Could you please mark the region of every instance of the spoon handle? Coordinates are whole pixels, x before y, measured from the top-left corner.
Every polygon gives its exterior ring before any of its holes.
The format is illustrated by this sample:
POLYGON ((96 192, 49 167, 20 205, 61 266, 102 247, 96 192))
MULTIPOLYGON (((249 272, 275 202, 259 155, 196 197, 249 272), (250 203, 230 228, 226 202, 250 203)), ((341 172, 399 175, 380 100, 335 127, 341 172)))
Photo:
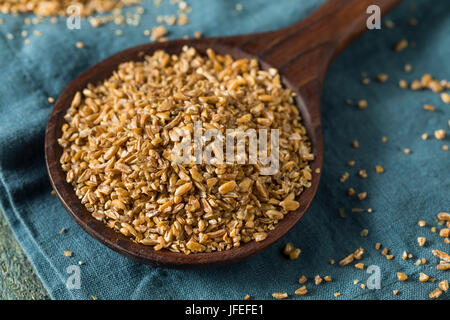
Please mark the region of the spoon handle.
MULTIPOLYGON (((334 57, 354 40, 358 36, 367 29, 367 20, 373 12, 367 12, 369 6, 374 5, 378 6, 382 16, 402 0, 330 0, 313 12, 310 16, 298 23, 280 30, 252 35, 239 39, 241 49, 257 56, 269 64, 279 69, 281 73, 291 80, 291 86, 295 89, 300 89, 303 85, 317 78, 322 85, 327 68, 334 57)), ((377 29, 372 32, 379 32, 377 29)))

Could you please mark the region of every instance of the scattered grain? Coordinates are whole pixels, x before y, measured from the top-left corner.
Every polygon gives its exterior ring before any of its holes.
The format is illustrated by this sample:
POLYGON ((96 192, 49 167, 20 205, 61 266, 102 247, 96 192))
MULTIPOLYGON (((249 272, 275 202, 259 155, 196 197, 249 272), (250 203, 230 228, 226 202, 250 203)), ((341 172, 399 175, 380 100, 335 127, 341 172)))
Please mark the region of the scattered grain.
POLYGON ((429 111, 434 111, 437 109, 433 106, 428 104, 426 104, 422 107, 426 110, 429 111))
POLYGON ((446 237, 446 238, 450 237, 450 228, 443 228, 445 229, 441 229, 439 235, 442 237, 446 237))
POLYGON ((343 172, 345 173, 341 176, 340 181, 342 183, 346 181, 349 177, 349 173, 347 172, 343 172))
POLYGON ((285 246, 283 250, 283 254, 287 255, 288 257, 290 253, 294 248, 294 246, 292 242, 288 242, 285 246))
POLYGON ((449 287, 449 282, 448 280, 444 280, 440 282, 439 283, 439 288, 444 291, 446 291, 444 292, 448 291, 449 287))
POLYGON ((276 292, 272 294, 273 297, 277 299, 284 299, 288 297, 288 294, 284 292, 276 292))
POLYGON ((450 213, 444 212, 440 212, 439 214, 438 212, 437 218, 442 221, 450 221, 450 213))
POLYGON ((426 221, 422 220, 419 220, 417 224, 419 225, 417 226, 424 227, 426 226, 426 221))
POLYGON ((359 102, 358 100, 358 105, 359 109, 363 109, 367 108, 368 104, 367 100, 360 100, 359 102))
POLYGON ((186 14, 182 13, 179 13, 177 21, 177 24, 181 26, 184 25, 185 25, 189 23, 189 20, 186 14))
POLYGON ((157 26, 152 29, 151 38, 149 38, 153 41, 155 41, 159 40, 169 32, 167 30, 164 26, 160 25, 161 26, 157 26))
POLYGON ((72 257, 73 256, 73 252, 68 250, 64 250, 64 256, 68 257, 72 257))
POLYGON ((299 296, 307 294, 308 291, 307 290, 306 286, 303 286, 301 287, 296 290, 295 289, 295 294, 297 295, 301 295, 299 296))
POLYGON ((403 260, 405 260, 409 257, 408 256, 406 251, 403 251, 402 256, 401 256, 403 260))
POLYGON ((419 281, 422 282, 426 282, 428 281, 430 277, 426 274, 421 272, 419 274, 419 281))
POLYGON ((419 82, 421 81, 415 80, 411 82, 410 87, 411 89, 415 91, 418 90, 422 89, 422 84, 419 82))
POLYGON ((398 281, 404 281, 408 279, 408 276, 406 274, 399 272, 398 271, 397 276, 398 281))
POLYGON ((450 94, 448 93, 441 93, 441 98, 444 103, 449 104, 450 102, 450 94))
POLYGON ((418 236, 417 241, 420 247, 421 245, 421 247, 425 246, 426 242, 426 238, 424 237, 419 237, 418 236))
POLYGON ((368 176, 367 171, 363 169, 360 169, 358 173, 361 178, 367 178, 368 176))
POLYGON ((290 260, 294 260, 298 259, 299 256, 301 252, 301 249, 297 248, 293 249, 289 254, 289 256, 290 260))
POLYGON ((386 74, 378 74, 376 78, 378 82, 383 83, 387 81, 388 79, 388 75, 386 74))
POLYGON ((436 257, 446 262, 450 262, 450 255, 443 251, 439 250, 432 250, 432 254, 436 257))
POLYGON ((437 299, 438 298, 442 295, 443 291, 439 288, 437 288, 429 294, 429 298, 433 299, 437 299))
POLYGON ((394 22, 391 20, 386 20, 385 22, 385 26, 390 29, 394 28, 395 26, 394 22))
POLYGON ((408 45, 408 41, 405 39, 400 40, 394 47, 394 50, 397 52, 399 52, 405 49, 408 45))
POLYGON ((446 132, 444 129, 442 129, 434 131, 434 135, 436 139, 441 140, 445 138, 446 132))
MULTIPOLYGON (((69 6, 73 5, 73 1, 59 0, 48 0, 44 1, 38 0, 16 1, 7 0, 0 3, 0 12, 6 14, 29 13, 33 13, 39 16, 64 16, 72 14, 68 9, 69 6)), ((83 0, 80 7, 81 11, 80 13, 83 17, 92 15, 98 13, 103 13, 107 11, 116 11, 126 6, 134 5, 140 2, 139 0, 128 0, 124 1, 112 0, 83 0)), ((29 19, 25 21, 26 25, 30 23, 29 19)), ((52 19, 51 22, 54 23, 56 19, 52 19)))
POLYGON ((358 270, 363 270, 364 268, 364 264, 362 263, 357 263, 356 265, 355 263, 355 268, 360 269, 358 270))
POLYGON ((404 89, 408 87, 408 82, 405 80, 400 80, 399 83, 399 87, 404 89))
POLYGON ((436 268, 437 270, 444 271, 450 270, 450 263, 442 262, 438 264, 436 268))
POLYGON ((299 279, 299 283, 302 284, 306 283, 307 281, 307 277, 304 275, 302 275, 299 279))
POLYGON ((367 195, 367 192, 361 192, 360 194, 359 192, 357 196, 359 200, 363 200, 366 199, 367 195))

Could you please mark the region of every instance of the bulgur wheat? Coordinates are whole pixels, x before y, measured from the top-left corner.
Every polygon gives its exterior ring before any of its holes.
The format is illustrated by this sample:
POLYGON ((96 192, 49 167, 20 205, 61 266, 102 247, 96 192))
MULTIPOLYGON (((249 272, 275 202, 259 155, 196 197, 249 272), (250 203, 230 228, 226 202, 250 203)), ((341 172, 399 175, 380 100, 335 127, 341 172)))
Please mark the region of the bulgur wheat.
POLYGON ((139 62, 122 63, 109 79, 97 84, 89 84, 83 91, 76 94, 66 114, 59 143, 64 150, 59 162, 67 175, 66 181, 72 184, 78 197, 94 218, 139 243, 151 246, 156 250, 164 249, 187 254, 195 252, 209 252, 227 250, 253 240, 262 242, 281 219, 300 204, 295 200, 303 190, 311 186, 312 173, 309 164, 314 156, 291 91, 283 88, 277 70, 261 71, 256 60, 234 60, 229 56, 218 55, 209 48, 204 56, 193 48, 184 47, 178 56, 159 51, 139 62), (203 130, 211 128, 217 129, 224 134, 226 129, 279 129, 279 171, 272 175, 260 175, 262 164, 179 164, 173 161, 170 150, 174 145, 172 134, 176 128, 185 129, 192 133, 194 121, 201 121, 203 130))

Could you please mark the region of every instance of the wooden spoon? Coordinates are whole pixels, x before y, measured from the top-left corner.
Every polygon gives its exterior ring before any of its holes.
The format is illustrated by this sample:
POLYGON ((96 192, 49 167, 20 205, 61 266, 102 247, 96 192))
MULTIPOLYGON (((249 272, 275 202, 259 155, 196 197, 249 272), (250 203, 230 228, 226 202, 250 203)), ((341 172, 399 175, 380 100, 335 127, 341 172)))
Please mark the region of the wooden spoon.
POLYGON ((107 246, 124 255, 144 263, 165 267, 182 268, 224 265, 242 260, 270 246, 286 234, 302 217, 312 201, 318 186, 323 155, 322 134, 320 115, 320 99, 325 73, 332 59, 355 38, 366 29, 366 20, 369 16, 366 12, 369 5, 375 4, 379 6, 383 15, 401 0, 330 0, 307 18, 297 24, 277 31, 238 36, 198 39, 178 40, 161 43, 152 43, 134 47, 118 53, 92 67, 69 84, 59 97, 50 116, 46 131, 45 150, 47 168, 52 185, 58 197, 68 212, 80 226, 92 236, 107 246), (277 68, 281 74, 284 85, 297 94, 296 101, 311 140, 315 159, 311 164, 313 172, 312 186, 304 191, 299 197, 300 207, 294 212, 289 213, 261 243, 253 241, 236 248, 220 252, 191 254, 175 253, 163 250, 155 251, 150 247, 135 243, 128 238, 114 231, 92 217, 76 196, 72 186, 65 181, 66 175, 58 162, 62 154, 62 149, 56 141, 61 135, 61 127, 64 122, 64 116, 76 92, 84 89, 88 83, 96 83, 109 77, 120 63, 132 60, 142 60, 143 54, 152 54, 155 50, 162 49, 169 53, 179 53, 184 45, 192 46, 204 53, 208 47, 221 54, 229 54, 235 58, 257 58, 264 69, 272 67, 277 68))

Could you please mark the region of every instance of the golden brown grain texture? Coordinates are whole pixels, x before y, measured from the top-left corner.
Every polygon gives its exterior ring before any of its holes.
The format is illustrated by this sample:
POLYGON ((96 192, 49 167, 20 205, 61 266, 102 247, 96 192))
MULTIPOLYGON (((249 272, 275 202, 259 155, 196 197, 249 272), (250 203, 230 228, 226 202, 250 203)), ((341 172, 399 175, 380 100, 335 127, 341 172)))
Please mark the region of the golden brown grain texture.
POLYGON ((97 84, 90 84, 75 96, 65 116, 66 123, 62 127, 62 136, 58 141, 64 150, 60 160, 62 168, 67 174, 67 182, 72 184, 78 197, 94 218, 135 241, 159 250, 164 249, 174 252, 209 252, 227 250, 253 240, 263 241, 280 220, 298 207, 297 199, 304 189, 310 187, 312 176, 309 164, 314 156, 291 91, 283 88, 277 70, 261 71, 256 60, 234 60, 229 56, 218 55, 209 49, 205 57, 192 48, 185 47, 179 55, 170 55, 160 50, 140 62, 122 63, 109 79, 97 84), (273 175, 261 175, 262 164, 211 163, 197 164, 178 164, 171 156, 175 145, 177 128, 193 133, 194 121, 202 121, 202 133, 207 129, 217 129, 225 136, 225 129, 279 129, 279 171, 273 175))
POLYGON ((40 0, 23 0, 19 1, 15 0, 2 0, 0 3, 0 12, 5 14, 12 13, 33 13, 39 16, 50 16, 69 15, 67 9, 72 5, 81 5, 81 10, 80 14, 83 16, 89 16, 96 13, 102 13, 122 8, 122 7, 140 3, 140 0, 63 0, 48 0, 44 1, 40 0))

